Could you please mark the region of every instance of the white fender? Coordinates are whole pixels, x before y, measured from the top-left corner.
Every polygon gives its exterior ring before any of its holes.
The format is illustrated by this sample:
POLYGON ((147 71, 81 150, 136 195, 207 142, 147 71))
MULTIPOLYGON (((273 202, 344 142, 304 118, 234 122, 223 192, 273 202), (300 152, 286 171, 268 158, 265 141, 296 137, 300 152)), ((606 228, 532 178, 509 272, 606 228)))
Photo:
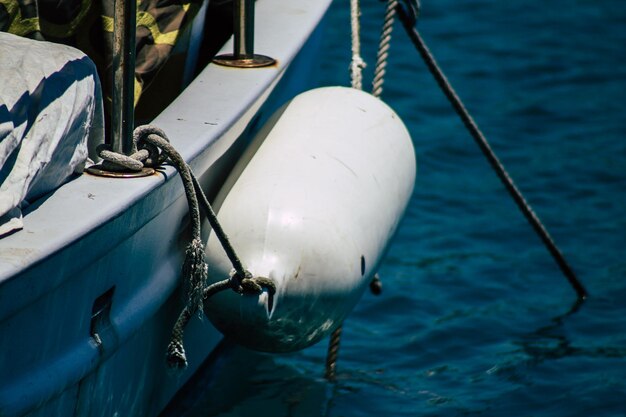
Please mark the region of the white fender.
MULTIPOLYGON (((215 202, 218 218, 247 270, 254 276, 268 277, 276 283, 277 292, 271 301, 266 292, 258 296, 239 295, 232 291, 218 293, 205 302, 205 313, 219 330, 249 348, 271 352, 295 351, 311 345, 336 328, 351 311, 372 278, 407 206, 414 186, 416 167, 414 151, 409 133, 400 119, 385 103, 368 94, 351 88, 329 87, 305 92, 282 107, 262 129, 225 183, 215 202)), ((228 277, 233 268, 215 236, 211 232, 206 249, 209 266, 209 282, 215 282, 228 277)))

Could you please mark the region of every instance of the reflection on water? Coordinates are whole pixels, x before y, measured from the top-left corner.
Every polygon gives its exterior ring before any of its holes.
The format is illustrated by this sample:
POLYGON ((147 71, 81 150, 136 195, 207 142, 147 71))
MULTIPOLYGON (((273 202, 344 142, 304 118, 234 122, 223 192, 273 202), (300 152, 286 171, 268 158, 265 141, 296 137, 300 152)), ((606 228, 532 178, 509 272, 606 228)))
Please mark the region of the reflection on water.
POLYGON ((248 416, 326 416, 335 387, 322 378, 312 378, 302 374, 292 366, 279 363, 275 360, 278 356, 259 353, 240 347, 226 340, 221 343, 216 354, 207 360, 200 371, 170 404, 161 417, 248 416))
MULTIPOLYGON (((596 401, 588 396, 576 397, 581 388, 578 384, 569 383, 569 390, 559 385, 563 378, 558 372, 571 373, 573 363, 581 362, 582 369, 597 359, 622 360, 626 355, 626 348, 622 346, 596 346, 574 342, 568 334, 568 324, 586 311, 586 303, 575 302, 566 313, 546 320, 535 330, 521 333, 511 338, 508 350, 500 348, 495 354, 489 348, 465 359, 450 354, 443 341, 433 342, 432 332, 426 332, 410 350, 396 351, 383 343, 365 344, 348 331, 343 343, 336 381, 332 384, 323 378, 324 346, 293 355, 273 355, 257 353, 224 341, 215 356, 209 360, 203 372, 195 378, 196 389, 183 391, 162 417, 310 416, 381 415, 393 409, 393 416, 426 415, 528 415, 539 411, 558 416, 566 403, 582 410, 592 410, 596 401), (362 362, 366 355, 355 357, 359 349, 367 349, 375 360, 362 362), (443 355, 427 354, 434 342, 444 350, 443 355), (413 361, 399 366, 398 359, 413 356, 413 361), (550 397, 555 406, 547 406, 545 395, 550 397)), ((623 393, 623 387, 614 374, 606 374, 600 392, 623 393)), ((606 403, 609 408, 619 409, 621 403, 614 398, 606 403)), ((587 390, 588 381, 580 380, 587 390)))
POLYGON ((564 328, 566 320, 579 311, 579 309, 584 308, 585 301, 577 300, 572 307, 567 313, 553 318, 550 324, 539 328, 535 331, 522 336, 521 339, 514 342, 528 358, 527 362, 537 365, 544 361, 561 359, 569 357, 608 358, 622 358, 626 357, 626 346, 588 346, 582 345, 578 346, 569 339, 564 328))

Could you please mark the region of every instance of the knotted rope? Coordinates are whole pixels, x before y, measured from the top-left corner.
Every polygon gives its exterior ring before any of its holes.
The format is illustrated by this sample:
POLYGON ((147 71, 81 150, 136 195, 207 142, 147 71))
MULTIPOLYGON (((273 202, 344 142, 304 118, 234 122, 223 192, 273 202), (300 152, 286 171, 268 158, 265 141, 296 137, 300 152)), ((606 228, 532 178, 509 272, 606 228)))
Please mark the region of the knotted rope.
POLYGON ((275 293, 275 286, 272 280, 262 277, 254 277, 244 267, 231 244, 207 198, 190 168, 182 157, 170 143, 165 133, 157 127, 145 125, 136 128, 133 134, 133 153, 129 156, 115 153, 106 146, 99 147, 99 154, 104 159, 103 166, 114 171, 140 170, 144 167, 157 167, 168 159, 181 176, 189 207, 192 233, 192 238, 186 249, 182 269, 186 298, 186 304, 175 323, 167 350, 167 363, 171 368, 185 368, 187 364, 183 341, 184 329, 193 315, 203 313, 204 301, 216 293, 230 288, 237 293, 257 295, 266 290, 271 298, 275 293), (233 270, 229 278, 207 286, 208 267, 204 255, 204 244, 201 238, 200 206, 233 266, 233 270))
POLYGON ((351 82, 353 88, 360 90, 362 90, 362 71, 366 64, 360 54, 360 13, 359 0, 350 0, 351 24, 351 40, 352 58, 350 66, 351 82))
POLYGON ((96 149, 97 153, 103 160, 102 165, 104 169, 115 172, 134 171, 140 171, 145 167, 157 167, 166 161, 168 156, 165 152, 160 151, 158 147, 143 139, 143 135, 150 133, 159 136, 169 143, 163 131, 155 127, 149 127, 153 130, 145 134, 143 130, 147 126, 141 126, 135 130, 133 137, 133 144, 131 154, 129 156, 112 151, 110 144, 101 144, 96 149))

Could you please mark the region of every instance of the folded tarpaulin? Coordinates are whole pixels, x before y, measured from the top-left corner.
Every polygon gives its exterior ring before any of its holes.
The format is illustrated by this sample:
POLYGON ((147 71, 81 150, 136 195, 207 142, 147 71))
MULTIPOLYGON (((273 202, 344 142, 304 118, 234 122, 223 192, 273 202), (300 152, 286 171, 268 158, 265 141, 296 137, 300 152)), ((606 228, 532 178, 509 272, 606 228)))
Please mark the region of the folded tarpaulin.
POLYGON ((68 46, 27 39, 0 32, 0 236, 24 227, 20 208, 24 201, 31 201, 54 189, 66 181, 75 172, 81 172, 89 156, 104 138, 102 100, 100 85, 95 66, 91 60, 78 50, 68 46))

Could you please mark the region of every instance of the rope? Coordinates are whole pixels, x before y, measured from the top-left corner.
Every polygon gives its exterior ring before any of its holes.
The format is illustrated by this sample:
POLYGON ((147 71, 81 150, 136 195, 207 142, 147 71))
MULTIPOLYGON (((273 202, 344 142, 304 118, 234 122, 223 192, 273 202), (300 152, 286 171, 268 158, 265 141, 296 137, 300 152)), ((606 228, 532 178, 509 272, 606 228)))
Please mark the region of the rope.
POLYGON ((467 110, 438 65, 435 59, 415 27, 415 20, 398 4, 396 9, 408 35, 423 59, 431 73, 487 159, 522 212, 546 246, 570 284, 576 292, 579 299, 584 300, 587 296, 587 292, 580 282, 538 217, 532 209, 516 186, 508 173, 491 148, 487 140, 467 110))
MULTIPOLYGON (((140 171, 145 167, 156 167, 160 165, 167 159, 166 155, 160 152, 158 148, 146 142, 138 143, 139 139, 138 135, 134 133, 131 155, 125 155, 112 151, 111 144, 100 144, 96 149, 97 154, 103 159, 103 169, 115 172, 125 172, 129 171, 136 172, 140 171)), ((163 134, 162 130, 155 131, 155 134, 163 134)))
MULTIPOLYGON (((366 65, 360 54, 360 22, 359 24, 360 10, 358 0, 350 0, 351 34, 352 61, 350 66, 351 80, 352 88, 362 90, 362 70, 366 65)), ((338 356, 342 325, 340 325, 332 334, 330 338, 326 361, 326 366, 325 377, 330 381, 335 380, 335 372, 338 356)))
MULTIPOLYGON (((374 96, 379 97, 382 92, 382 87, 384 82, 385 68, 387 64, 388 52, 390 44, 392 28, 395 15, 395 8, 398 4, 398 0, 388 0, 385 17, 380 40, 375 71, 375 75, 372 83, 374 96)), ((351 0, 352 55, 351 71, 352 87, 361 90, 362 88, 362 69, 366 66, 360 55, 359 22, 359 11, 358 0, 351 0)), ((343 325, 340 325, 331 335, 327 352, 325 372, 325 378, 330 381, 334 381, 336 376, 336 363, 338 359, 341 334, 343 325)), ((370 283, 370 289, 373 294, 378 295, 382 292, 382 284, 377 273, 375 274, 370 283)))
POLYGON ((383 90, 384 78, 386 70, 388 56, 388 52, 390 47, 391 38, 396 11, 395 9, 398 3, 398 0, 388 0, 384 19, 384 23, 382 28, 377 55, 377 59, 372 84, 372 94, 376 97, 380 97, 383 90))
POLYGON ((241 261, 237 255, 221 225, 217 219, 217 216, 203 191, 196 177, 192 175, 192 180, 194 188, 199 197, 201 205, 209 223, 225 251, 234 268, 238 279, 242 280, 246 277, 247 273, 241 261))
POLYGON ((206 285, 208 266, 204 259, 204 247, 201 237, 201 226, 199 206, 196 191, 193 183, 191 170, 182 157, 169 142, 164 132, 160 129, 149 125, 137 127, 134 132, 134 142, 138 147, 146 143, 163 151, 180 174, 188 201, 192 231, 192 238, 186 249, 186 254, 182 269, 188 297, 187 305, 191 308, 191 314, 203 311, 203 304, 202 291, 206 285))
POLYGON ((109 144, 100 144, 96 149, 96 151, 103 160, 103 168, 112 171, 117 172, 129 170, 135 172, 141 171, 144 166, 144 162, 148 157, 148 153, 144 149, 140 152, 136 152, 128 156, 114 152, 109 144))
MULTIPOLYGON (((275 285, 272 280, 263 277, 245 278, 239 282, 235 280, 232 277, 212 284, 203 290, 203 299, 205 300, 218 293, 230 289, 242 295, 258 295, 262 293, 264 289, 268 291, 270 301, 267 303, 271 306, 271 300, 276 291, 275 285)), ((183 369, 188 365, 185 351, 183 343, 184 329, 194 313, 188 304, 180 314, 173 328, 169 344, 168 344, 166 357, 167 363, 170 368, 183 369)))
POLYGON ((352 87, 359 90, 362 90, 362 70, 366 65, 360 54, 360 26, 359 19, 360 15, 359 0, 350 0, 351 24, 351 40, 352 58, 350 68, 352 87))
POLYGON ((336 364, 338 357, 339 348, 342 330, 342 325, 341 325, 331 334, 328 347, 327 354, 325 370, 325 378, 330 381, 334 381, 336 378, 336 364))
POLYGON ((267 290, 269 296, 269 302, 271 306, 276 289, 272 280, 264 277, 253 277, 244 267, 231 244, 207 198, 187 163, 171 144, 162 130, 153 126, 145 125, 136 128, 133 134, 133 153, 129 156, 118 154, 105 147, 100 148, 100 156, 117 171, 132 170, 141 170, 144 166, 153 167, 160 165, 168 159, 180 174, 189 206, 192 234, 192 238, 186 249, 182 272, 187 299, 186 304, 175 322, 166 356, 168 365, 172 368, 186 368, 187 362, 183 341, 184 329, 194 314, 201 314, 204 307, 204 301, 218 292, 230 289, 242 295, 257 295, 267 290), (229 278, 207 286, 208 266, 204 258, 204 244, 201 237, 200 207, 202 209, 233 266, 233 271, 229 278))

